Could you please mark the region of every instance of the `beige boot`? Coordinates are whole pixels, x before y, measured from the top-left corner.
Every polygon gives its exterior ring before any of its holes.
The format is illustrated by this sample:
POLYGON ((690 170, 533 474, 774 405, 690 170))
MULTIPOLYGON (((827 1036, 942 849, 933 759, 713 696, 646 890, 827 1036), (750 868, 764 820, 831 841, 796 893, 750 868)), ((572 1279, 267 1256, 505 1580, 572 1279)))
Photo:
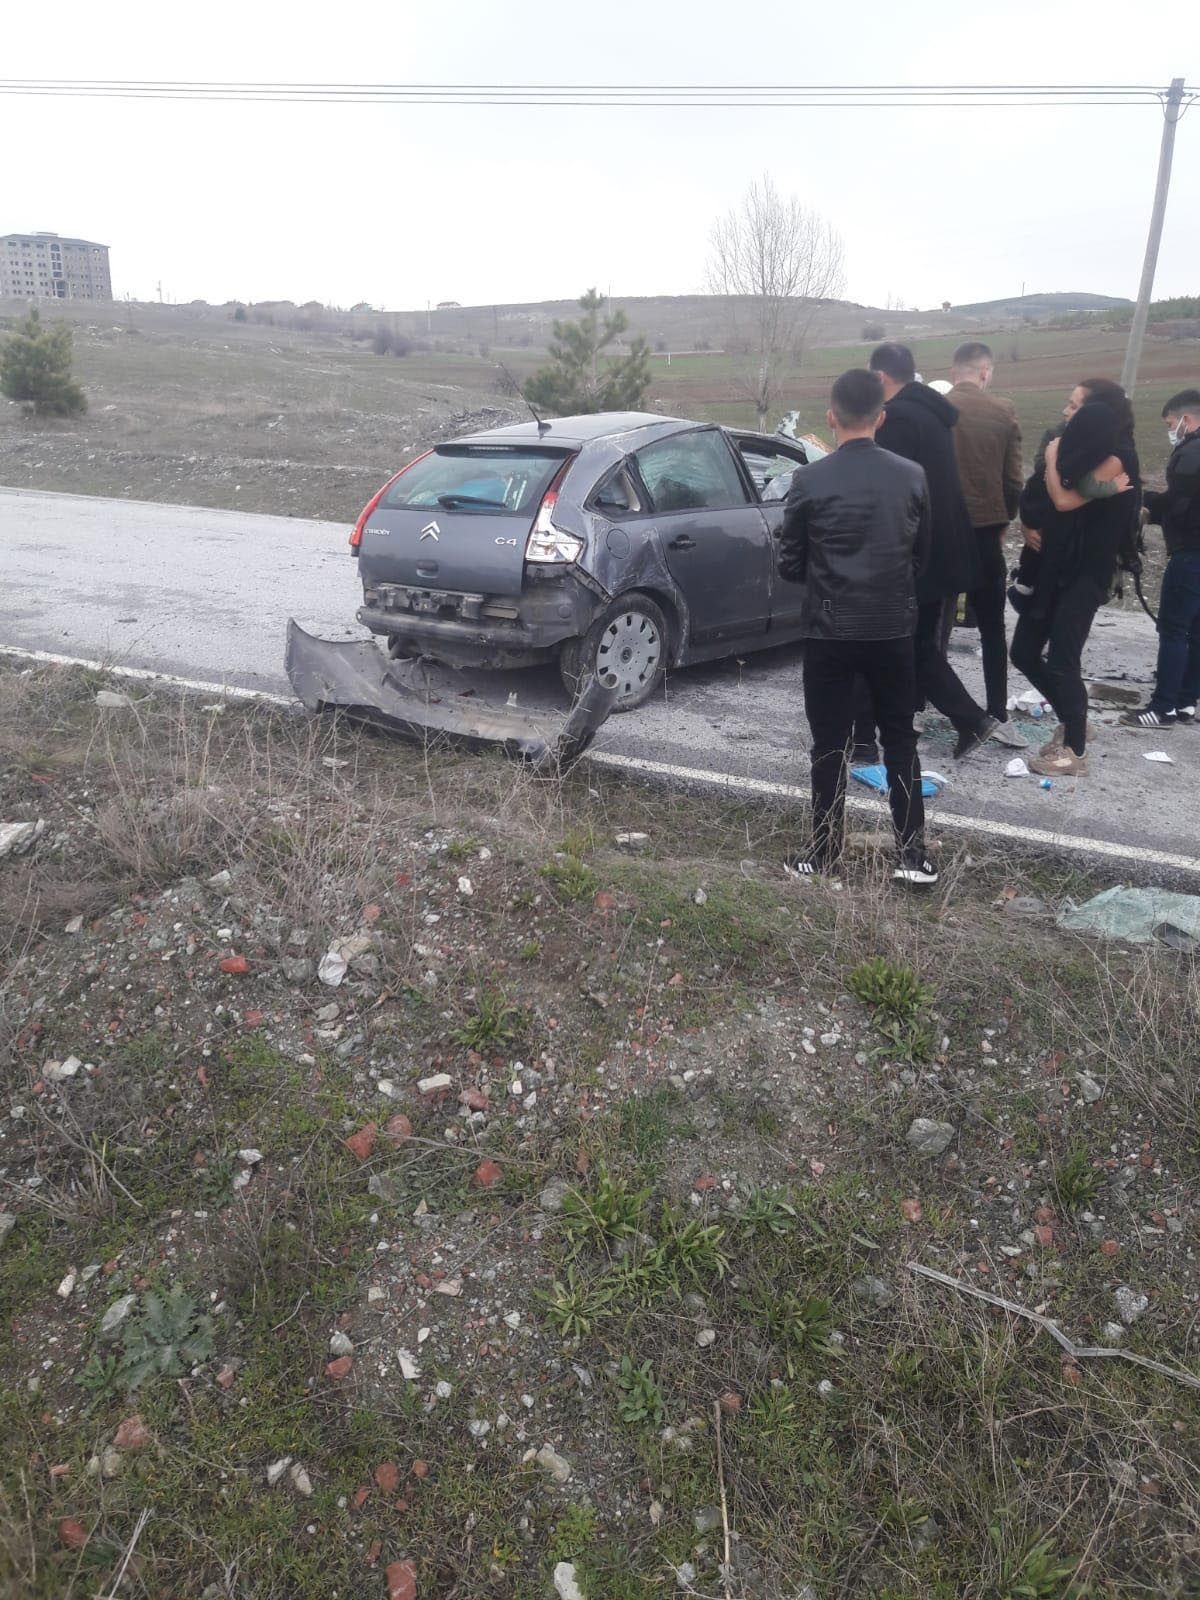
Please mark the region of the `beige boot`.
POLYGON ((1056 726, 1050 739, 1038 751, 1038 757, 1047 757, 1052 755, 1063 746, 1065 735, 1064 725, 1060 722, 1056 726))

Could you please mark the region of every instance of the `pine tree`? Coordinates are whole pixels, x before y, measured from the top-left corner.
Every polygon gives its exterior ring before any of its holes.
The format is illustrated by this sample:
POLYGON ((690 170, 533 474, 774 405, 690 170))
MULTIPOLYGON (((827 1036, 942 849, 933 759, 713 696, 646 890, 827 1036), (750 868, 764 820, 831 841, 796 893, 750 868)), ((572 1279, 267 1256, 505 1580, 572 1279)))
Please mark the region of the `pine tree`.
POLYGON ((25 404, 38 416, 73 416, 87 411, 87 401, 82 388, 71 377, 72 351, 72 332, 65 323, 42 325, 38 310, 34 309, 0 347, 0 392, 10 399, 25 404))
POLYGON ((602 353, 629 327, 625 314, 619 310, 599 318, 606 302, 593 287, 578 301, 583 315, 578 322, 554 322, 550 365, 541 369, 528 380, 523 393, 531 405, 554 416, 606 412, 641 409, 651 377, 647 346, 641 338, 633 339, 624 353, 615 353, 602 360, 602 353))

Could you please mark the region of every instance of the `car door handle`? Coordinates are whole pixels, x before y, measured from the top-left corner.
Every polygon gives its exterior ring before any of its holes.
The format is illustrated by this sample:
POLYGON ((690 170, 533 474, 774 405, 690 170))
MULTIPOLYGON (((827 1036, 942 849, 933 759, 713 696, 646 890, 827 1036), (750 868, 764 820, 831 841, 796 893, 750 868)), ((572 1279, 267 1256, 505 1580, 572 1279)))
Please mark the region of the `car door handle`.
POLYGON ((689 550, 696 547, 696 543, 693 539, 686 535, 680 535, 668 542, 668 548, 674 550, 689 550))

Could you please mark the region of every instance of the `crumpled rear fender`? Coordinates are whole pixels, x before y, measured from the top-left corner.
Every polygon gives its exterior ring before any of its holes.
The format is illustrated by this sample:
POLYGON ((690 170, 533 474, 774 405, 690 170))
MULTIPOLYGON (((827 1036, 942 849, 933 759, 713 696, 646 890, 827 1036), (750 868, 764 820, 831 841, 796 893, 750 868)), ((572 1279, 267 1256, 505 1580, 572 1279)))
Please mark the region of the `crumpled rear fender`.
POLYGON ((370 640, 325 641, 309 634, 291 618, 288 626, 285 667, 295 693, 310 712, 336 711, 354 720, 389 730, 422 743, 441 736, 478 748, 500 745, 508 754, 539 765, 563 765, 579 757, 611 710, 618 687, 615 676, 607 684, 590 675, 569 707, 561 712, 490 703, 474 695, 464 697, 456 670, 425 660, 391 660, 370 640))

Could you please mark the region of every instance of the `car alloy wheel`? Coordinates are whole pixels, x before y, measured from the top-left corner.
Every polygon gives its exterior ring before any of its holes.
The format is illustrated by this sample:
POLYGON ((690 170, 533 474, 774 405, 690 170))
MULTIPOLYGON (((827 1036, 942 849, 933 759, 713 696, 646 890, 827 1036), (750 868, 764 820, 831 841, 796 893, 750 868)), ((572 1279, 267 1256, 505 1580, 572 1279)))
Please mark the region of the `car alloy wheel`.
POLYGON ((617 709, 624 709, 641 703, 652 691, 659 675, 663 646, 662 635, 653 618, 639 608, 628 607, 611 618, 604 627, 598 643, 595 658, 597 674, 612 673, 618 680, 617 709))

